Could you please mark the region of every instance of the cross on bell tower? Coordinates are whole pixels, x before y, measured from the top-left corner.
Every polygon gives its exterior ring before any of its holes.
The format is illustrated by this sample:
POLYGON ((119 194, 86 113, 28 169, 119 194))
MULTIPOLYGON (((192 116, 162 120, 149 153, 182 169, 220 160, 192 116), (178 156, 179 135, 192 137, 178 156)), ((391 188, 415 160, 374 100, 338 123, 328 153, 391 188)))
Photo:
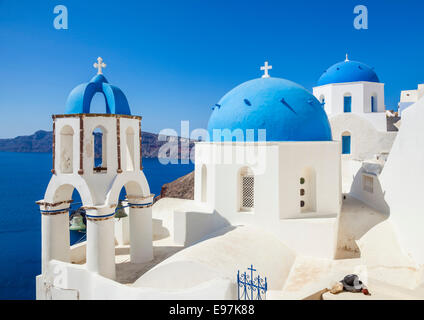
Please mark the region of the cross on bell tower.
POLYGON ((97 63, 95 63, 93 64, 94 68, 97 68, 98 70, 97 74, 103 74, 102 69, 106 67, 106 65, 107 64, 103 63, 103 59, 100 57, 97 58, 97 63))
POLYGON ((265 61, 264 67, 263 65, 262 67, 261 65, 260 70, 264 71, 264 75, 262 75, 262 78, 269 78, 270 76, 268 72, 268 70, 272 69, 272 65, 268 65, 268 61, 265 61))

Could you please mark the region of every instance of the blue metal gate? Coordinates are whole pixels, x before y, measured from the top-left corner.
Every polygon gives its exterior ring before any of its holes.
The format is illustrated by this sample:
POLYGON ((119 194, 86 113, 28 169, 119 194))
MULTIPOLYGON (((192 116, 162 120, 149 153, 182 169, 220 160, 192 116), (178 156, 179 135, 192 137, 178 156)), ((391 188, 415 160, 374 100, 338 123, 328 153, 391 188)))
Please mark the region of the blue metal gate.
POLYGON ((253 272, 257 270, 253 268, 253 264, 247 269, 250 270, 250 275, 246 272, 241 274, 239 270, 237 276, 238 296, 238 300, 266 300, 267 282, 267 278, 261 278, 259 274, 255 278, 253 272))

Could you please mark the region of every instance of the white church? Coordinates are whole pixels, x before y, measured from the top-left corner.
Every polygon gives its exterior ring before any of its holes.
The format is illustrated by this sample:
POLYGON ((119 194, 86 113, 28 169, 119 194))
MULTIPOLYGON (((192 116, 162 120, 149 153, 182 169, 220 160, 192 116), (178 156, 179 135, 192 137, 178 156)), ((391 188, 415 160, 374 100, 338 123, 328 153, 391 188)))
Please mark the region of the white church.
POLYGON ((424 176, 420 123, 424 118, 424 100, 420 99, 404 112, 399 133, 387 131, 383 84, 372 68, 362 63, 347 59, 330 67, 320 78, 312 93, 296 83, 269 75, 272 66, 265 63, 263 76, 243 83, 231 90, 214 106, 208 125, 209 141, 195 143, 195 185, 194 200, 163 198, 154 204, 141 162, 141 117, 132 115, 127 99, 120 89, 110 84, 101 72, 105 65, 100 57, 95 65, 99 73, 89 81, 74 88, 68 97, 65 114, 53 116, 53 162, 52 177, 43 199, 38 201, 42 218, 42 274, 36 277, 37 299, 238 299, 237 272, 251 266, 267 278, 266 299, 424 299, 424 237, 421 231, 424 219, 419 201, 413 201, 420 193, 419 178, 424 176), (70 247, 69 228, 69 212, 74 190, 79 193, 87 219, 87 240, 70 247), (326 291, 348 274, 357 274, 370 290, 371 296, 348 292, 333 294, 326 291), (105 112, 101 114, 90 113, 91 100, 97 92, 105 96, 105 112), (94 134, 101 131, 101 163, 95 161, 94 134), (118 203, 124 204, 128 217, 115 218, 118 203), (119 196, 123 187, 127 196, 121 203, 119 196))

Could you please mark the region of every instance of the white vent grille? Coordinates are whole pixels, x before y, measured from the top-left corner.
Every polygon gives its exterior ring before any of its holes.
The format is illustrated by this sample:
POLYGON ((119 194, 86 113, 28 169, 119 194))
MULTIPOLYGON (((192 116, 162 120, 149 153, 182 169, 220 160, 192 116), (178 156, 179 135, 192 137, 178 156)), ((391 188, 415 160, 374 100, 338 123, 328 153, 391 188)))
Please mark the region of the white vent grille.
POLYGON ((243 176, 242 179, 242 207, 245 208, 254 208, 254 176, 243 176))

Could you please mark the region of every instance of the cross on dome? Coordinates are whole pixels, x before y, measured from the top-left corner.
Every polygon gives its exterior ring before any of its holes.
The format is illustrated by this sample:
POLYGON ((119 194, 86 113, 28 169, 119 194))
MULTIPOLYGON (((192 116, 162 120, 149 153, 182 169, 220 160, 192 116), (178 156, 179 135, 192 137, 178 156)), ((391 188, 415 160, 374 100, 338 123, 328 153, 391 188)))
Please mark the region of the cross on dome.
POLYGON ((346 52, 346 57, 345 62, 348 62, 349 61, 348 54, 346 52))
POLYGON ((97 74, 103 74, 102 69, 106 67, 106 65, 107 64, 103 63, 103 59, 100 57, 97 58, 97 63, 95 63, 93 64, 94 68, 97 68, 98 70, 97 74))
POLYGON ((265 61, 264 66, 262 66, 261 65, 260 70, 264 71, 264 75, 262 75, 262 78, 269 78, 270 76, 268 72, 268 70, 272 69, 272 65, 268 65, 268 61, 265 61))

